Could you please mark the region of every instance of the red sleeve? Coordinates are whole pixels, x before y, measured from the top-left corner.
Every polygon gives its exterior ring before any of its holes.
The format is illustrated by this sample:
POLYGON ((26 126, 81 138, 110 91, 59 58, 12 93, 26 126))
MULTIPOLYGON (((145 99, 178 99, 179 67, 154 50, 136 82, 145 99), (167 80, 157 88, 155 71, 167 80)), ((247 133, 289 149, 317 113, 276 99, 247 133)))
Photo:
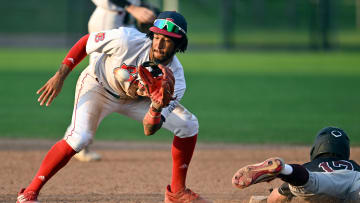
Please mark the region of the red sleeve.
POLYGON ((62 64, 66 64, 67 65, 73 70, 75 66, 81 62, 87 55, 86 51, 86 47, 87 41, 89 37, 89 34, 83 36, 70 50, 62 62, 62 64))

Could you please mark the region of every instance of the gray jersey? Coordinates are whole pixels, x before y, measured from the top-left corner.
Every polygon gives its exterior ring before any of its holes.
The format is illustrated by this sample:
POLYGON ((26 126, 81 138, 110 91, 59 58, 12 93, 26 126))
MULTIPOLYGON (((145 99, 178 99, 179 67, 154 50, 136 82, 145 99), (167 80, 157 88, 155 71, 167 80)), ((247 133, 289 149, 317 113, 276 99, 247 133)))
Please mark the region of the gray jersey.
POLYGON ((360 202, 360 172, 356 171, 348 170, 338 170, 331 172, 309 172, 309 179, 307 183, 303 186, 289 186, 292 193, 297 196, 303 197, 322 196, 329 197, 333 197, 343 202, 360 202))
MULTIPOLYGON (((344 160, 339 158, 333 157, 319 157, 302 165, 309 171, 314 172, 326 172, 331 173, 339 170, 360 171, 360 167, 355 161, 351 160, 344 160)), ((325 202, 329 200, 331 202, 336 202, 338 198, 334 197, 335 192, 330 196, 322 194, 318 194, 320 191, 328 189, 328 183, 323 183, 319 185, 320 189, 317 189, 317 193, 313 193, 308 191, 306 195, 302 193, 306 193, 306 190, 299 188, 298 192, 295 187, 293 190, 296 194, 296 196, 306 196, 307 201, 314 202, 325 202)), ((290 198, 293 196, 292 191, 290 191, 288 183, 283 183, 279 188, 279 193, 290 198)), ((339 197, 344 196, 344 193, 336 196, 339 197)), ((335 186, 335 185, 339 186, 336 184, 331 184, 335 186)), ((338 200, 341 202, 344 200, 338 200)), ((342 191, 341 189, 337 192, 342 191)), ((340 183, 343 184, 343 182, 340 183)))

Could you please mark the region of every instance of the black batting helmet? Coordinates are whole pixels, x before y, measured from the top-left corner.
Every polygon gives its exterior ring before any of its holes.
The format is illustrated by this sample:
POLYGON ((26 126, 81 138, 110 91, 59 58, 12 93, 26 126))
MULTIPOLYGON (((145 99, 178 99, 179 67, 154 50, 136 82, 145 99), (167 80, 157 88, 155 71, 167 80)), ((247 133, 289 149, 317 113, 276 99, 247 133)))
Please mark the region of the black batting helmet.
POLYGON ((319 131, 319 132, 316 137, 312 148, 310 153, 310 157, 311 161, 315 159, 317 157, 323 154, 329 154, 345 160, 349 160, 350 152, 350 141, 347 135, 342 129, 335 127, 326 127, 319 131))

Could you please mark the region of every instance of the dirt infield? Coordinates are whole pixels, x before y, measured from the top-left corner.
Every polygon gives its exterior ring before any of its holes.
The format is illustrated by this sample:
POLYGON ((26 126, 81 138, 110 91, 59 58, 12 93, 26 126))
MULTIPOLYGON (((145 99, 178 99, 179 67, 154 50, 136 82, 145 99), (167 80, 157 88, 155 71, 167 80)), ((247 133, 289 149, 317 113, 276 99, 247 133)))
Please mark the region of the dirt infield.
MULTIPOLYGON (((97 141, 93 148, 100 152, 104 159, 100 162, 84 163, 73 160, 47 183, 42 190, 39 197, 40 202, 162 202, 166 185, 170 183, 171 171, 171 162, 170 143, 151 143, 105 142, 97 141)), ((263 183, 244 190, 239 190, 231 186, 231 179, 234 172, 239 168, 247 164, 261 161, 268 157, 277 156, 283 157, 287 162, 300 163, 309 160, 309 147, 297 146, 243 145, 206 144, 199 143, 197 147, 190 166, 186 185, 203 196, 216 202, 248 202, 251 195, 267 195, 269 189, 278 185, 282 182, 278 180, 268 183, 263 183)), ((0 202, 15 202, 18 190, 28 184, 35 174, 45 154, 55 141, 41 140, 12 140, 0 139, 0 156, 1 160, 0 171, 0 202)), ((352 159, 360 158, 360 148, 352 148, 352 159)))

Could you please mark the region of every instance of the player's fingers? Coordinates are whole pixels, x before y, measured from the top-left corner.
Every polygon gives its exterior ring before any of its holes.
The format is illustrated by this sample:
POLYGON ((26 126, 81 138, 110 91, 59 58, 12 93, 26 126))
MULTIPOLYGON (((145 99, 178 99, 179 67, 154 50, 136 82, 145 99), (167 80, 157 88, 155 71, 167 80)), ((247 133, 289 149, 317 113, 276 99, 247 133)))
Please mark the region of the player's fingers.
POLYGON ((46 106, 49 106, 52 102, 53 100, 57 95, 56 91, 53 91, 53 92, 50 96, 46 104, 46 106))
POLYGON ((51 95, 53 91, 51 90, 44 92, 44 96, 40 104, 41 105, 42 105, 48 100, 49 96, 50 95, 51 95))
POLYGON ((47 92, 45 92, 42 94, 42 98, 40 99, 39 100, 41 106, 46 102, 47 98, 46 94, 47 96, 47 92))
POLYGON ((148 23, 152 23, 155 19, 155 15, 153 11, 149 9, 145 8, 144 8, 141 15, 142 19, 148 23))
POLYGON ((46 85, 48 84, 45 85, 37 92, 41 93, 41 94, 38 99, 38 101, 39 103, 42 99, 43 101, 43 99, 50 90, 50 88, 46 85))
POLYGON ((138 17, 141 19, 139 19, 142 23, 146 23, 150 24, 154 22, 155 18, 156 18, 152 11, 146 11, 144 12, 143 12, 141 16, 138 17))
POLYGON ((38 94, 43 91, 46 87, 46 84, 43 86, 38 90, 37 91, 36 93, 38 94))
POLYGON ((153 12, 151 10, 150 12, 146 12, 146 15, 145 13, 147 23, 153 23, 153 22, 155 19, 156 18, 153 12))
POLYGON ((39 96, 37 101, 40 102, 42 101, 47 92, 45 89, 40 96, 39 96))

